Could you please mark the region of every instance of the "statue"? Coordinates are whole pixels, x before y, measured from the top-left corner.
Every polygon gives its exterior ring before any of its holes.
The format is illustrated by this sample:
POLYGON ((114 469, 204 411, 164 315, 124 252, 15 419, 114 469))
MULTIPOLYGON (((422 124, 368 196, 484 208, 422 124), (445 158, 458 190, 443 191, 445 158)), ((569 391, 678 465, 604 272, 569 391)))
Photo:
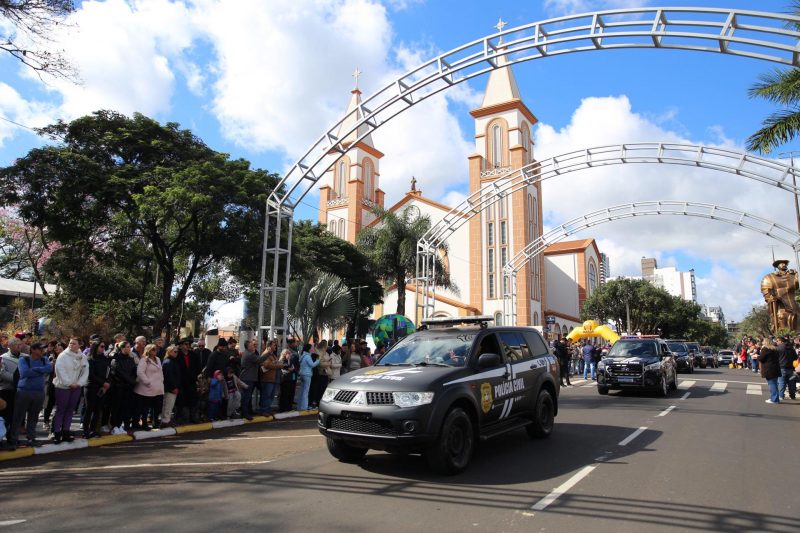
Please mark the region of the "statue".
POLYGON ((761 291, 766 301, 771 320, 773 333, 783 330, 797 331, 798 321, 800 314, 800 308, 795 299, 795 291, 799 287, 797 271, 788 268, 789 260, 779 259, 773 262, 774 272, 766 275, 761 281, 761 291))

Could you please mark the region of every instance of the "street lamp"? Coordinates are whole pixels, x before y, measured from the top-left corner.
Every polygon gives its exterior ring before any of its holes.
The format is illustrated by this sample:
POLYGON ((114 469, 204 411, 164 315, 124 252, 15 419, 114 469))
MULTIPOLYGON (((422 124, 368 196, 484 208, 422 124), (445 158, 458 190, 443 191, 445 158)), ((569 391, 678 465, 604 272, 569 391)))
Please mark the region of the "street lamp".
POLYGON ((370 287, 368 286, 358 286, 358 287, 351 288, 357 290, 357 304, 356 313, 355 334, 355 338, 358 339, 359 330, 359 326, 360 320, 359 321, 360 309, 360 294, 361 290, 370 287))

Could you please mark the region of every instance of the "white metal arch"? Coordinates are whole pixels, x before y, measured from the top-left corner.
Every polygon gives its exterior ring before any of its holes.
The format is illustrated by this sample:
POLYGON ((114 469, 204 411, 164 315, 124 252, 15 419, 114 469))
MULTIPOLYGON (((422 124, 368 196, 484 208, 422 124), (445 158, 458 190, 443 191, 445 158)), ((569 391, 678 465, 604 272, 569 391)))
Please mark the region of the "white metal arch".
POLYGON ((498 68, 498 58, 505 56, 508 64, 577 52, 632 48, 671 49, 710 52, 769 61, 789 66, 800 66, 800 32, 790 29, 800 24, 800 17, 785 14, 735 9, 654 7, 650 8, 611 10, 555 18, 528 24, 489 35, 456 48, 418 66, 364 100, 358 111, 361 116, 348 131, 338 132, 348 116, 341 118, 318 139, 289 170, 267 200, 266 207, 259 313, 260 340, 266 284, 267 254, 273 258, 273 274, 269 292, 272 306, 270 328, 275 334, 277 301, 283 297, 284 318, 281 333, 286 327, 288 282, 291 260, 291 224, 295 207, 339 157, 395 116, 443 90, 498 68), (285 260, 285 277, 279 284, 280 260, 285 260), (285 222, 289 232, 286 244, 282 244, 281 233, 285 222), (271 226, 276 236, 272 247, 267 240, 271 226), (352 144, 343 142, 352 135, 358 136, 352 144))
POLYGON ((429 281, 435 278, 435 254, 441 244, 447 241, 452 234, 473 218, 504 197, 535 183, 571 172, 612 165, 635 164, 664 164, 702 168, 744 177, 796 194, 800 194, 800 188, 794 183, 800 175, 800 169, 779 161, 764 158, 740 151, 689 144, 653 142, 601 146, 573 151, 529 164, 494 182, 493 186, 474 192, 430 228, 418 243, 417 282, 420 288, 417 293, 418 305, 423 317, 429 317, 435 306, 435 286, 429 281))
POLYGON ((800 233, 773 221, 739 210, 713 204, 683 201, 668 201, 646 201, 622 204, 602 209, 579 216, 554 228, 527 245, 523 250, 513 256, 503 269, 504 285, 509 286, 510 292, 503 294, 504 319, 515 325, 517 319, 516 306, 517 301, 516 278, 517 273, 529 260, 537 258, 549 246, 582 230, 613 221, 640 216, 660 216, 665 215, 698 217, 728 223, 760 233, 788 245, 797 253, 800 248, 800 233))

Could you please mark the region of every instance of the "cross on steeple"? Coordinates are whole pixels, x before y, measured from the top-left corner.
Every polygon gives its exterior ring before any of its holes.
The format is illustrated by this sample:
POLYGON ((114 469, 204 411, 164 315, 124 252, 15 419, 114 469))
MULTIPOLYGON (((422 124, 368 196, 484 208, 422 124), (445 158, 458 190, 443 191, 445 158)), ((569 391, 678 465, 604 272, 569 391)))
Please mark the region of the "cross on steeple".
POLYGON ((352 75, 354 77, 355 81, 355 89, 358 89, 358 81, 359 77, 363 74, 356 66, 356 68, 352 75))
POLYGON ((500 18, 497 24, 497 25, 493 26, 500 32, 502 32, 504 27, 508 24, 500 18))

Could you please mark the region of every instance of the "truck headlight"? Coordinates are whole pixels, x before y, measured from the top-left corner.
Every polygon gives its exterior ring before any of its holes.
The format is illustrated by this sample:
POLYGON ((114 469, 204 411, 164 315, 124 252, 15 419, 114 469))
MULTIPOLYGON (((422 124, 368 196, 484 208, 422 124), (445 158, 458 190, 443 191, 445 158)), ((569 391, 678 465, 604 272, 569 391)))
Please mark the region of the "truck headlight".
POLYGON ((329 402, 334 400, 335 396, 341 391, 338 389, 334 389, 330 387, 326 388, 321 399, 322 402, 329 402))
POLYGON ((429 404, 432 402, 434 396, 434 392, 394 392, 393 395, 395 405, 402 408, 419 406, 429 404))
POLYGON ((651 371, 660 370, 661 368, 661 364, 659 363, 653 363, 648 365, 647 365, 643 368, 647 371, 651 371))

